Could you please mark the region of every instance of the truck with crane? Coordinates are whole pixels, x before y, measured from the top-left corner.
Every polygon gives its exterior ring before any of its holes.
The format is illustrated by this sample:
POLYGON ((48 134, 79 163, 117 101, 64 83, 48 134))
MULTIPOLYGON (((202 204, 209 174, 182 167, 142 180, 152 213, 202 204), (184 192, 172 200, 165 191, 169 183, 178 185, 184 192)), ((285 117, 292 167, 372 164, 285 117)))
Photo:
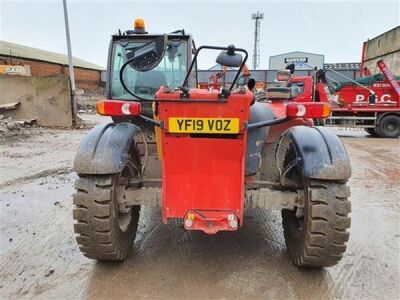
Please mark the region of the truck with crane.
MULTIPOLYGON (((354 128, 363 128, 370 134, 374 136, 388 138, 396 138, 400 136, 400 78, 393 75, 383 60, 378 60, 377 65, 382 73, 354 80, 346 77, 348 81, 334 84, 329 76, 329 72, 336 72, 333 70, 320 70, 316 71, 314 76, 290 76, 282 81, 286 83, 284 87, 267 89, 267 96, 278 89, 281 93, 277 96, 295 102, 310 101, 323 102, 331 104, 331 114, 327 119, 316 120, 317 125, 324 126, 354 128)), ((292 65, 287 68, 293 73, 295 65, 292 65)), ((336 74, 343 76, 339 73, 336 74)))

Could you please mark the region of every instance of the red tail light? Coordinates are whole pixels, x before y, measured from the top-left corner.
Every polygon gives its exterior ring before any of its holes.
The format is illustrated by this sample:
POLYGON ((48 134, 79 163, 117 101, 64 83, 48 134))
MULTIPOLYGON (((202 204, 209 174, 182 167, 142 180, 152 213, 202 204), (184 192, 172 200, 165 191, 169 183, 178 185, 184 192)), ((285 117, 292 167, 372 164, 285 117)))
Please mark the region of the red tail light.
POLYGON ((141 107, 140 103, 131 101, 109 100, 100 100, 99 102, 98 100, 96 107, 97 111, 100 115, 109 116, 139 116, 141 112, 141 107))
POLYGON ((287 117, 297 118, 295 117, 304 118, 325 118, 329 117, 331 112, 330 107, 328 103, 316 102, 306 102, 300 103, 292 102, 287 105, 286 111, 287 117))

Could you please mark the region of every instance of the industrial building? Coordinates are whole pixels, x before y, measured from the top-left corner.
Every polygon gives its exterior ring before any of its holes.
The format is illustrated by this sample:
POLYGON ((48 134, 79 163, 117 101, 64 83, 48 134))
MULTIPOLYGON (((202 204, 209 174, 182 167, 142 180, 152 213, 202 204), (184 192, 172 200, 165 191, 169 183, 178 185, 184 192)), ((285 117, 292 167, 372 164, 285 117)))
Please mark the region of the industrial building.
POLYGON ((298 51, 291 52, 270 56, 269 61, 269 70, 280 70, 285 69, 286 66, 293 63, 296 64, 296 70, 310 70, 310 66, 311 68, 315 67, 319 69, 322 69, 324 65, 324 55, 318 54, 298 51))
MULTIPOLYGON (((68 61, 68 57, 65 55, 44 50, 25 46, 4 41, 0 41, 0 67, 3 66, 0 70, 0 74, 12 74, 18 73, 19 75, 32 76, 38 76, 40 77, 54 75, 69 75, 68 61)), ((101 80, 101 72, 105 69, 102 67, 78 58, 73 58, 76 86, 81 89, 95 89, 102 85, 101 80)))
POLYGON ((400 26, 398 26, 386 32, 363 43, 362 58, 362 63, 361 67, 366 76, 370 73, 375 73, 376 68, 376 64, 379 59, 383 59, 390 68, 393 73, 400 76, 400 26))

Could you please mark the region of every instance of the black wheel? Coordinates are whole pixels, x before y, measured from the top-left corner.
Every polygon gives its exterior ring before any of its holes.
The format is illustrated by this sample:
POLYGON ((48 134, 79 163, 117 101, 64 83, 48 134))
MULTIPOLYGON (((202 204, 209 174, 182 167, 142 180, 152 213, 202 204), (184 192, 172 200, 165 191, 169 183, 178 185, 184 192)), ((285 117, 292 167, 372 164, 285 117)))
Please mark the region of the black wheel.
POLYGON ((346 231, 350 226, 350 219, 348 215, 352 209, 348 200, 349 190, 345 184, 325 181, 312 181, 305 191, 305 206, 301 216, 297 216, 296 211, 282 210, 282 216, 285 240, 290 255, 295 265, 303 267, 326 267, 335 265, 340 261, 346 249, 346 244, 349 238, 349 232, 346 231))
POLYGON ((396 138, 400 136, 400 116, 396 115, 388 115, 383 117, 380 121, 378 125, 377 132, 381 137, 390 138, 396 138))
POLYGON ((73 196, 73 217, 76 222, 74 225, 74 230, 77 235, 76 239, 81 251, 86 257, 99 260, 124 260, 130 252, 133 242, 135 238, 138 225, 140 206, 136 206, 128 208, 120 206, 118 202, 122 190, 125 189, 130 179, 140 178, 140 160, 136 146, 133 144, 130 157, 121 173, 108 175, 82 175, 81 173, 75 183, 76 192, 73 196))
POLYGON ((281 174, 281 185, 287 189, 294 190, 304 190, 304 196, 300 199, 294 210, 282 210, 282 222, 284 231, 284 235, 289 254, 294 264, 301 267, 327 267, 337 264, 341 259, 346 249, 346 244, 349 238, 349 232, 346 231, 350 226, 350 219, 348 215, 352 209, 349 201, 350 191, 344 182, 339 182, 323 180, 311 180, 303 176, 299 166, 299 160, 294 146, 289 139, 283 139, 281 145, 281 152, 277 154, 278 164, 281 174))
POLYGON ((365 131, 372 136, 377 137, 379 136, 376 131, 375 128, 364 128, 365 131))

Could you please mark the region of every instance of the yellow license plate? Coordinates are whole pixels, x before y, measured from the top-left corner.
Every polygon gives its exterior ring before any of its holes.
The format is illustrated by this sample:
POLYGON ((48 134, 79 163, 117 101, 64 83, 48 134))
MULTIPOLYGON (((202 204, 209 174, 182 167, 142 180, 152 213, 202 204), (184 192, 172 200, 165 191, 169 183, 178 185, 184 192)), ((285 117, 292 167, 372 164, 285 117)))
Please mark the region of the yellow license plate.
POLYGON ((239 118, 178 118, 172 117, 168 119, 168 132, 173 133, 188 133, 225 134, 235 134, 240 132, 239 123, 239 118))

